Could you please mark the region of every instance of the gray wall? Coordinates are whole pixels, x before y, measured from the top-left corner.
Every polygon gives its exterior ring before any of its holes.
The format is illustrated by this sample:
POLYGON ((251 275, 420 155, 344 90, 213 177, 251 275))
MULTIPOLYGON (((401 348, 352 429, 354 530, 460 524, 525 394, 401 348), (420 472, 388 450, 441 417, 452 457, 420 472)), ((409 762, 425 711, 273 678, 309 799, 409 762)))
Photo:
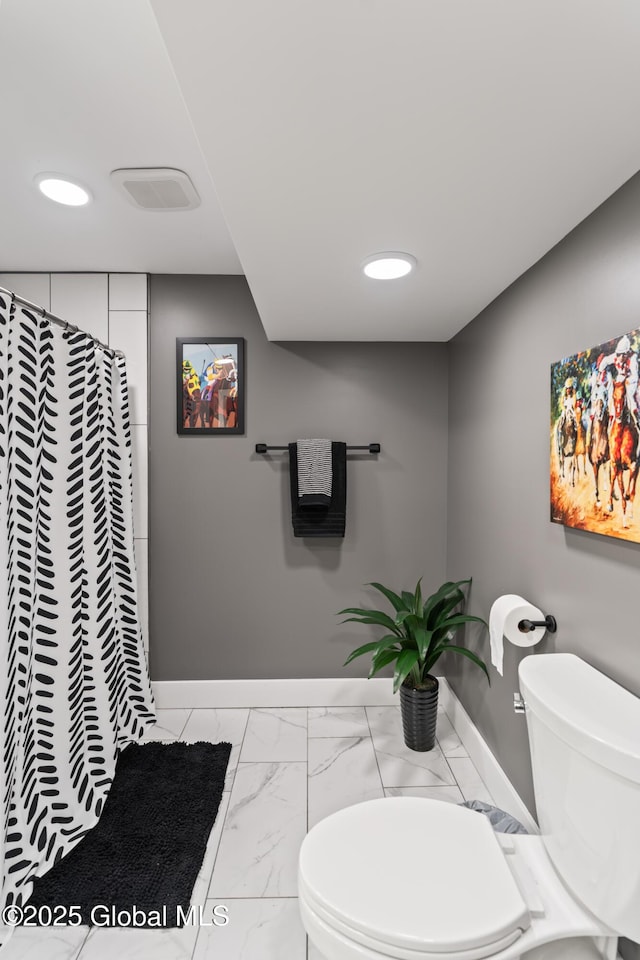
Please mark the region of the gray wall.
POLYGON ((152 276, 150 282, 150 444, 149 473, 151 674, 154 680, 366 676, 368 665, 364 659, 342 669, 349 649, 371 638, 362 628, 338 624, 337 610, 375 598, 362 584, 375 579, 405 589, 424 574, 425 587, 435 587, 444 579, 446 540, 447 354, 445 344, 321 343, 268 343, 243 277, 152 276), (175 337, 194 335, 246 337, 247 381, 247 420, 245 437, 177 436, 175 418, 175 337), (292 536, 286 455, 259 456, 253 452, 256 441, 277 444, 312 436, 327 436, 354 444, 381 442, 382 454, 348 459, 347 535, 344 540, 303 541, 292 536))
MULTIPOLYGON (((640 661, 638 639, 640 545, 567 528, 549 522, 549 380, 551 362, 640 326, 640 174, 620 190, 450 342, 450 420, 448 490, 448 572, 470 570, 474 578, 470 610, 487 617, 494 598, 505 593, 517 593, 558 618, 559 631, 534 648, 541 653, 556 650, 576 653, 635 693, 640 695, 640 661)), ((455 690, 525 802, 534 809, 525 719, 512 713, 512 695, 518 689, 517 668, 524 652, 506 643, 504 679, 493 670, 491 688, 472 664, 447 662, 447 674, 455 690)), ((640 503, 636 504, 636 530, 640 524, 640 503)), ((489 656, 488 641, 481 648, 489 656)))

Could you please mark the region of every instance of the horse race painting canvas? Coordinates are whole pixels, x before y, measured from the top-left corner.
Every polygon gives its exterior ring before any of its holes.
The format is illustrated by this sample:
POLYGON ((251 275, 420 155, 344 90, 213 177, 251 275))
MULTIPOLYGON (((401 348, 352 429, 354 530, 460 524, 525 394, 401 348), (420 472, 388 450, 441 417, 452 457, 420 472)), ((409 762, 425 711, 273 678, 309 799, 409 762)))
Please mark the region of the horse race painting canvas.
POLYGON ((634 502, 639 468, 640 424, 640 394, 638 370, 640 343, 640 328, 554 363, 551 367, 551 413, 550 424, 551 458, 550 468, 551 520, 568 526, 640 543, 640 515, 636 515, 634 502))
POLYGON ((179 434, 214 435, 244 434, 244 340, 240 338, 193 337, 177 339, 176 373, 177 387, 177 430, 179 434))

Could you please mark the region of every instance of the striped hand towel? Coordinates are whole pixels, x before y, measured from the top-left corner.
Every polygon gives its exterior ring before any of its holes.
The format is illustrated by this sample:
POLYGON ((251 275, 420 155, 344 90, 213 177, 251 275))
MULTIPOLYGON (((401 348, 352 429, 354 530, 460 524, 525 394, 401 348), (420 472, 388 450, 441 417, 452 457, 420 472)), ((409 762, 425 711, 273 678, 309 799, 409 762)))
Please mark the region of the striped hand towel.
POLYGON ((331 501, 332 487, 332 455, 331 440, 325 439, 298 439, 297 444, 298 494, 298 506, 302 509, 328 507, 331 501))

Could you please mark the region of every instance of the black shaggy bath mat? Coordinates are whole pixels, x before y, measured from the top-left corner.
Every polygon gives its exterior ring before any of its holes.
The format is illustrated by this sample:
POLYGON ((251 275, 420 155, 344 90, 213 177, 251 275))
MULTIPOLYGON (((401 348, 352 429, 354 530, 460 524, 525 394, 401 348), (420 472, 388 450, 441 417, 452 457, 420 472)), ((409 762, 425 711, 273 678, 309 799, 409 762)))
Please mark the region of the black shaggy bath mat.
MULTIPOLYGON (((61 917, 61 908, 79 907, 84 924, 100 926, 147 926, 170 927, 183 926, 188 915, 190 896, 203 859, 208 838, 219 808, 231 747, 229 743, 164 743, 130 744, 119 756, 112 786, 99 822, 70 853, 42 877, 36 880, 29 904, 35 907, 59 907, 53 917, 61 917), (122 911, 132 911, 132 919, 128 922, 122 911), (133 920, 134 906, 138 912, 133 920)), ((38 918, 46 917, 48 911, 39 910, 38 918)))

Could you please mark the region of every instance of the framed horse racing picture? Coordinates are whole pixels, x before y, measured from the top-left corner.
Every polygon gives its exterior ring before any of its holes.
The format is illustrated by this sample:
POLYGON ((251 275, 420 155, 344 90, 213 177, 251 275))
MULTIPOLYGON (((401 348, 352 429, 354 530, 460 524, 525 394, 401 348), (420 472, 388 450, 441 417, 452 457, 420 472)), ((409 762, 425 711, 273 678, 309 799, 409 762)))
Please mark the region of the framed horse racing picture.
POLYGON ((245 386, 244 363, 244 338, 191 337, 176 339, 177 418, 177 433, 185 435, 231 435, 244 434, 244 408, 245 386))
POLYGON ((551 364, 550 469, 550 493, 551 521, 576 528, 640 543, 640 516, 636 514, 634 502, 640 462, 640 398, 639 373, 640 328, 551 364))

